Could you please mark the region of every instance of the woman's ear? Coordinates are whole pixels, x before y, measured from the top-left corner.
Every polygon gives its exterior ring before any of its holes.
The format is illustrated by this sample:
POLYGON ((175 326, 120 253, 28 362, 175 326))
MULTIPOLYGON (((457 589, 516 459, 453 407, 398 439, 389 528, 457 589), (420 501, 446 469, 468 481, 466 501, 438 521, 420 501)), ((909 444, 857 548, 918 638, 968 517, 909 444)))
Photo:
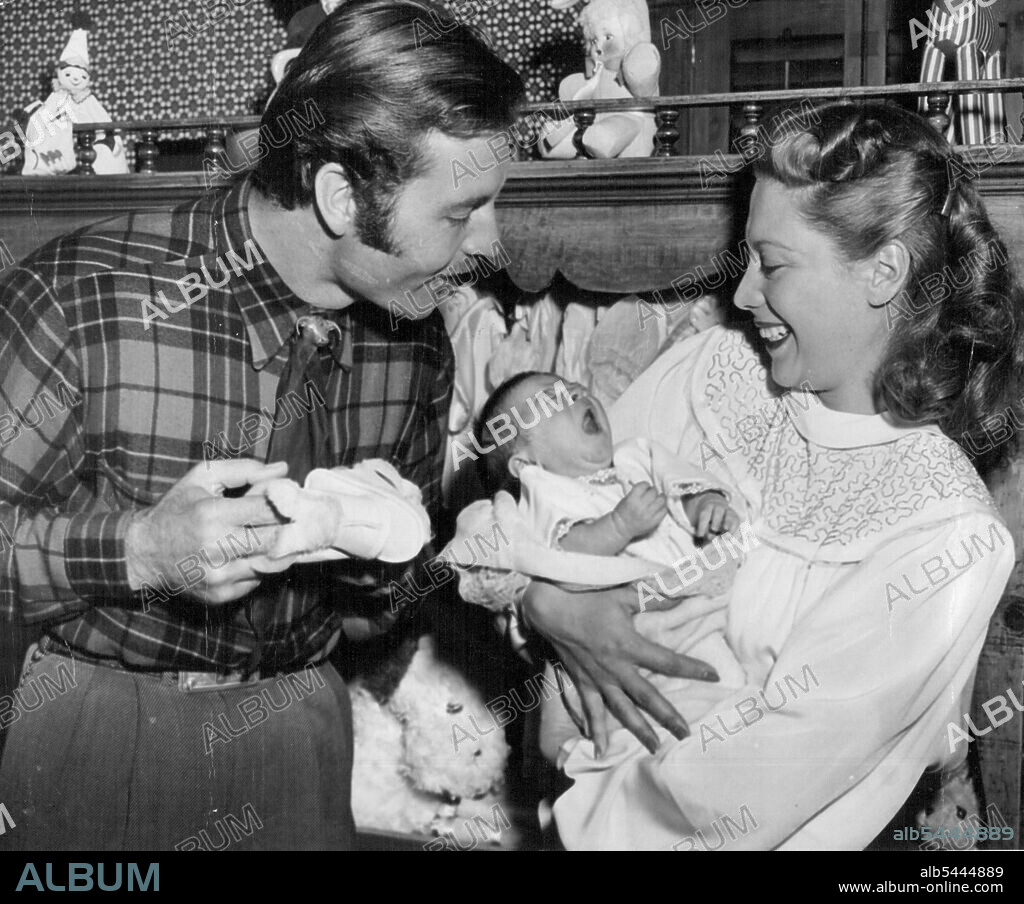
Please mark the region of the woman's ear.
POLYGON ((883 245, 869 260, 868 287, 869 295, 868 302, 872 307, 881 308, 895 300, 905 288, 911 265, 910 253, 902 241, 894 240, 883 245))
POLYGON ((351 184, 343 167, 336 163, 324 163, 317 171, 314 177, 314 196, 320 218, 331 234, 337 237, 343 236, 350 230, 355 218, 355 201, 351 184))

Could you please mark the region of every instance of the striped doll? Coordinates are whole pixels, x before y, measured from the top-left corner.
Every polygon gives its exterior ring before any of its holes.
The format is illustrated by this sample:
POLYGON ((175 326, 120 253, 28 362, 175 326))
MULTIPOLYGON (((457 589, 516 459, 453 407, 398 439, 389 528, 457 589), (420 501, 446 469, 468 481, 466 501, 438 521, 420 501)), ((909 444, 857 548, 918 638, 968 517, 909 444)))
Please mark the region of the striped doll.
MULTIPOLYGON (((998 25, 992 10, 993 1, 965 0, 957 4, 946 0, 935 0, 928 13, 927 41, 923 55, 920 82, 943 82, 947 60, 955 61, 957 81, 1002 78, 1002 53, 995 48, 998 25)), ((954 126, 957 142, 966 145, 974 145, 1005 142, 1005 119, 1002 95, 997 93, 968 93, 954 98, 947 110, 951 120, 946 138, 954 142, 954 126), (955 104, 956 117, 952 116, 951 109, 955 104)), ((926 113, 925 99, 921 98, 921 112, 926 113)))

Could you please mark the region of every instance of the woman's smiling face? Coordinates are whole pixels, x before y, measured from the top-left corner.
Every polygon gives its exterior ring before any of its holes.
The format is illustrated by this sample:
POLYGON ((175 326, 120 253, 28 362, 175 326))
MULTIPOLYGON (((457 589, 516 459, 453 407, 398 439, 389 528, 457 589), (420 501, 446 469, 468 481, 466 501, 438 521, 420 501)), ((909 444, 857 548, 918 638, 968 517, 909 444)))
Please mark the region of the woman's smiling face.
POLYGON ((774 180, 759 178, 752 193, 746 233, 751 258, 735 296, 735 305, 750 312, 771 359, 771 376, 782 387, 813 389, 829 408, 859 413, 876 413, 872 390, 872 377, 884 352, 889 332, 885 304, 872 306, 872 278, 876 271, 875 260, 848 263, 832 241, 805 221, 797 208, 802 189, 791 189, 774 180))

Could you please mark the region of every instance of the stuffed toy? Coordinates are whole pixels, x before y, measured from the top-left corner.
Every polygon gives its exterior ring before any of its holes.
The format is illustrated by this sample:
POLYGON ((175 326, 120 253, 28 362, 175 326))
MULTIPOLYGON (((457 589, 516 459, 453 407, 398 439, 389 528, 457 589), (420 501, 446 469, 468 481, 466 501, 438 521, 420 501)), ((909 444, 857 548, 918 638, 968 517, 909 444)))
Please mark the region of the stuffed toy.
MULTIPOLYGON (((112 118, 92 92, 90 66, 87 43, 87 29, 92 26, 87 17, 81 15, 74 17, 72 34, 56 66, 51 93, 44 102, 38 101, 25 108, 28 120, 25 130, 25 149, 22 175, 53 175, 71 172, 77 165, 72 127, 73 123, 110 122, 112 118)), ((97 131, 93 147, 96 156, 92 166, 96 174, 128 173, 128 168, 122 140, 116 135, 97 131)))
MULTIPOLYGON (((458 670, 439 659, 432 636, 426 635, 408 641, 369 678, 356 679, 350 686, 355 737, 352 795, 353 815, 358 828, 438 836, 480 833, 480 824, 497 822, 492 815, 496 806, 509 811, 502 792, 508 749, 503 728, 497 725, 481 696, 458 670), (396 673, 401 679, 389 689, 396 673), (470 831, 462 828, 472 819, 470 831), (412 654, 406 669, 405 659, 412 654)), ((499 835, 484 840, 509 845, 513 839, 499 835)))
MULTIPOLYGON (((285 47, 273 55, 270 64, 270 70, 274 83, 274 91, 281 81, 290 62, 297 57, 306 41, 329 14, 342 4, 345 0, 320 0, 320 2, 301 9, 290 18, 287 25, 285 47)), ((258 128, 227 135, 225 161, 229 172, 242 172, 255 162, 248 150, 257 144, 258 128)), ((274 95, 272 90, 267 102, 274 95)))
MULTIPOLYGON (((649 15, 646 0, 585 0, 585 5, 577 19, 583 31, 586 60, 585 73, 574 73, 560 82, 559 95, 560 101, 570 101, 657 96, 661 54, 651 42, 649 15)), ((599 114, 583 135, 582 144, 589 157, 600 158, 651 156, 655 129, 653 114, 637 113, 599 114)), ((548 158, 573 158, 577 153, 573 140, 576 127, 574 120, 569 118, 556 123, 548 123, 542 130, 539 146, 541 155, 548 158)), ((551 6, 558 10, 571 8, 578 0, 550 0, 551 6)))
MULTIPOLYGON (((938 0, 932 4, 928 14, 929 27, 923 31, 927 38, 923 54, 920 82, 943 82, 947 61, 954 62, 956 81, 1002 78, 1001 54, 994 46, 998 31, 991 1, 983 3, 973 0, 952 4, 947 0, 938 0)), ((953 99, 947 112, 955 106, 956 114, 955 121, 951 118, 947 139, 954 141, 954 125, 959 144, 972 145, 1005 141, 1005 119, 1002 95, 994 92, 983 94, 973 93, 960 95, 953 99)), ((921 113, 927 112, 926 98, 921 98, 921 113)))
POLYGON ((306 41, 329 14, 343 4, 344 0, 320 0, 320 2, 303 8, 289 20, 286 30, 286 47, 273 56, 271 62, 271 71, 275 84, 279 84, 283 77, 288 63, 298 55, 306 41))
POLYGON ((958 766, 941 774, 935 796, 930 805, 916 813, 915 821, 918 827, 946 830, 940 839, 931 841, 926 845, 928 849, 957 850, 978 850, 973 831, 980 823, 977 815, 982 811, 971 777, 968 761, 964 759, 958 766))

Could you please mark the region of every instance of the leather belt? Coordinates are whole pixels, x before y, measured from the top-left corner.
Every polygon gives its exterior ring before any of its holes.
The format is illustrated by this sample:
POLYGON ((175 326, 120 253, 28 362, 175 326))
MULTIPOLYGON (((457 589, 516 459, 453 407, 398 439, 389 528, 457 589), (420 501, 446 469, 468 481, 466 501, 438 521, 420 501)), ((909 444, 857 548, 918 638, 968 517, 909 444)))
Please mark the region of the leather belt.
POLYGON ((39 655, 49 653, 134 675, 141 674, 164 680, 183 693, 216 692, 238 687, 247 687, 262 681, 316 666, 327 660, 321 659, 296 668, 279 670, 269 674, 258 672, 249 675, 239 670, 220 672, 149 669, 128 667, 116 661, 101 658, 55 640, 47 634, 37 644, 39 655))

